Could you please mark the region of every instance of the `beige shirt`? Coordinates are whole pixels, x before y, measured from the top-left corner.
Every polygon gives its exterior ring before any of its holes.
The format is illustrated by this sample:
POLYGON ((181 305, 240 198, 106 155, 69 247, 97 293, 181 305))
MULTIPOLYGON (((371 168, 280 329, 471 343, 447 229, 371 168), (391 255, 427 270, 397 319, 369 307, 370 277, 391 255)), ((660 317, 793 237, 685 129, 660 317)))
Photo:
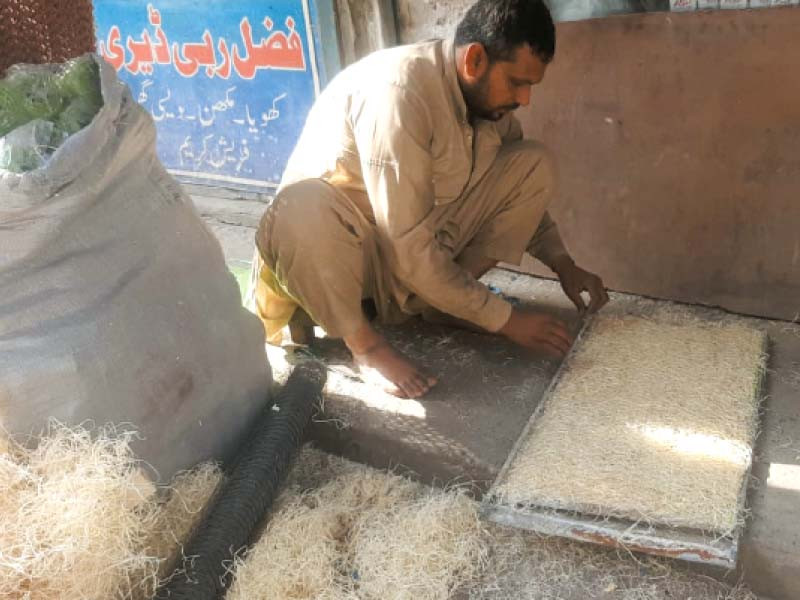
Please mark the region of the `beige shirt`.
MULTIPOLYGON (((401 309, 412 294, 438 309, 494 332, 501 328, 510 316, 511 306, 489 290, 455 262, 453 256, 438 243, 427 216, 440 205, 457 201, 487 172, 502 144, 522 139, 520 123, 510 113, 498 122, 478 121, 472 127, 457 79, 453 45, 451 41, 436 40, 378 51, 345 69, 333 80, 315 103, 285 172, 281 186, 311 178, 322 178, 345 192, 376 229, 378 245, 389 270, 391 290, 401 309)), ((551 218, 546 214, 536 234, 532 252, 546 263, 566 252, 551 218)))

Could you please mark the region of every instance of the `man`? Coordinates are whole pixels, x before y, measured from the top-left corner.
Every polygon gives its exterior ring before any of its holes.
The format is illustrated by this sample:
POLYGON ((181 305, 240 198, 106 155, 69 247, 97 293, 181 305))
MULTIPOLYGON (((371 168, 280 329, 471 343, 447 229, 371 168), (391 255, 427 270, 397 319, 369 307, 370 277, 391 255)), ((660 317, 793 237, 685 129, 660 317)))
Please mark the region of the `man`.
POLYGON ((572 341, 564 323, 546 314, 515 308, 477 280, 500 261, 518 264, 526 250, 553 270, 578 310, 586 310, 581 292, 590 293, 589 312, 599 309, 608 299, 600 278, 575 266, 546 210, 554 192, 556 175, 552 157, 540 143, 522 140, 520 124, 510 112, 530 102, 531 88, 541 82, 555 49, 555 28, 543 0, 480 0, 467 11, 452 41, 437 40, 375 52, 341 72, 316 101, 286 170, 275 200, 263 217, 255 239, 259 252, 256 305, 272 342, 287 323, 296 334, 305 314, 331 336, 343 339, 359 365, 376 370, 393 385, 395 394, 413 398, 422 396, 437 382, 395 349, 373 328, 362 309, 362 300, 372 299, 382 322, 396 322, 409 315, 442 313, 512 340, 522 346, 564 356, 572 341))

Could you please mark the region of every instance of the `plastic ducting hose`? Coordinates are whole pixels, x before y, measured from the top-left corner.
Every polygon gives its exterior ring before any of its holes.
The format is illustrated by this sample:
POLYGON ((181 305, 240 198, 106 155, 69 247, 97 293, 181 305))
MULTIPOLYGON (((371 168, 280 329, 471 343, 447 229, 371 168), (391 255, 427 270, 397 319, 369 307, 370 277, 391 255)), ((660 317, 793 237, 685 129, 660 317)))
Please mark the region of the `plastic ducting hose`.
POLYGON ((158 590, 155 598, 177 600, 209 600, 222 598, 229 583, 229 569, 225 566, 231 564, 235 553, 249 542, 254 530, 273 503, 303 440, 304 430, 320 400, 326 377, 326 368, 320 363, 313 360, 296 365, 287 382, 256 425, 229 472, 227 480, 216 496, 206 519, 198 528, 184 550, 186 575, 175 575, 158 590))

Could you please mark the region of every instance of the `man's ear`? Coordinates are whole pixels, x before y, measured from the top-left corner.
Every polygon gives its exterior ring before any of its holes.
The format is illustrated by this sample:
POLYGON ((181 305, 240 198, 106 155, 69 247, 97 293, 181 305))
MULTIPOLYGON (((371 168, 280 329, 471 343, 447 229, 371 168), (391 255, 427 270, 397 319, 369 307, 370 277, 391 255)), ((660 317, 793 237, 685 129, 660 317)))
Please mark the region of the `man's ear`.
POLYGON ((472 83, 482 78, 489 67, 489 58, 483 45, 479 43, 473 43, 468 45, 465 54, 464 76, 468 83, 472 83))

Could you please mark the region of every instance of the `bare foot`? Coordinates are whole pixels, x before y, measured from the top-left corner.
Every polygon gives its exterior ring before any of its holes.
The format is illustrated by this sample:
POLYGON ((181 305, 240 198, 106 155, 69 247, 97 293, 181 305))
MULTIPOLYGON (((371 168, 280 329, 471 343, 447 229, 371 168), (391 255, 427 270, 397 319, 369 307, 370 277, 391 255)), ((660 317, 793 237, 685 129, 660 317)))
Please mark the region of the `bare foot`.
POLYGON ((419 398, 429 391, 437 382, 435 378, 424 374, 407 358, 388 344, 385 342, 365 354, 358 355, 354 354, 354 359, 367 380, 380 384, 387 392, 400 397, 409 398, 419 398))
POLYGON ((436 378, 425 374, 406 357, 391 346, 386 339, 375 331, 367 322, 356 334, 343 338, 353 354, 354 359, 367 379, 382 383, 387 392, 400 397, 409 398, 419 398, 429 391, 437 382, 436 378))

